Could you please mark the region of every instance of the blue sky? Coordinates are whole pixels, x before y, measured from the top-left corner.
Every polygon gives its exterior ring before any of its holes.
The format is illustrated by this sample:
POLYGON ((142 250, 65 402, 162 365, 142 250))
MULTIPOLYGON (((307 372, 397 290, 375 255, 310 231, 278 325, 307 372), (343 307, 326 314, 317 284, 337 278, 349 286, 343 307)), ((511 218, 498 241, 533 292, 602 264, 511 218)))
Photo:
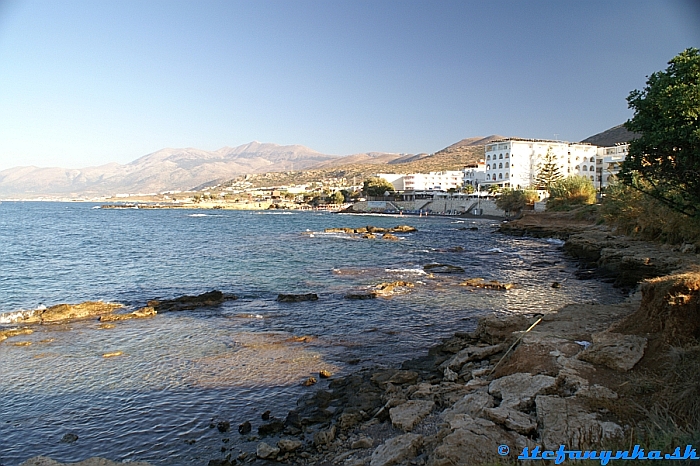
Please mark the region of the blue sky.
POLYGON ((463 138, 493 134, 577 141, 623 122, 632 116, 625 99, 631 90, 643 88, 648 74, 665 68, 672 57, 688 47, 700 47, 700 6, 694 0, 570 1, 420 1, 416 0, 222 1, 131 0, 41 1, 0 0, 0 169, 18 165, 81 167, 112 162, 125 163, 165 147, 194 147, 209 150, 255 141, 305 145, 324 153, 343 155, 369 151, 413 153, 434 152, 463 138))

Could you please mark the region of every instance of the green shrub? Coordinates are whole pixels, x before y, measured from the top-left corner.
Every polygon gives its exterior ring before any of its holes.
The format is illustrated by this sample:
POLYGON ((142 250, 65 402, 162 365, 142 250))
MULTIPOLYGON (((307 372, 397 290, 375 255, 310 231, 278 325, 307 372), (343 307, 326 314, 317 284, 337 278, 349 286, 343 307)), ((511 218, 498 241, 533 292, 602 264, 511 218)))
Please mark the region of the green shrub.
POLYGON ((581 176, 573 176, 554 181, 549 188, 550 199, 547 203, 547 210, 568 210, 577 206, 594 204, 596 201, 596 189, 592 182, 589 178, 581 176))

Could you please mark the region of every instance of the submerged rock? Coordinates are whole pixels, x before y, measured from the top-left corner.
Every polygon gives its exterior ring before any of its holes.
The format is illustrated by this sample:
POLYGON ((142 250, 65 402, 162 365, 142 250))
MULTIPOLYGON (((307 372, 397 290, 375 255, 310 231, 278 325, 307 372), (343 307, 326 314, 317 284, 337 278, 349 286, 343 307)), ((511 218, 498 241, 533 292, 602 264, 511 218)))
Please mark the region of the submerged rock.
POLYGON ((107 303, 100 301, 89 301, 77 304, 60 304, 46 308, 36 310, 30 313, 25 313, 19 321, 26 323, 56 323, 76 319, 81 319, 110 313, 116 309, 123 307, 123 304, 113 303, 107 303))
POLYGON ((318 295, 314 293, 308 293, 306 294, 279 294, 277 298, 277 302, 295 302, 314 301, 318 300, 318 295))
POLYGON ((511 289, 514 285, 511 283, 501 283, 495 280, 487 281, 482 278, 475 278, 473 279, 469 279, 460 283, 460 286, 464 286, 480 288, 486 289, 505 290, 511 289))
POLYGON ((100 322, 106 322, 126 320, 137 318, 146 318, 155 316, 157 312, 154 307, 148 306, 137 310, 131 313, 123 314, 108 314, 100 316, 100 322))
POLYGON ((170 300, 154 300, 148 301, 148 306, 153 307, 156 312, 163 312, 187 310, 192 310, 201 307, 217 306, 228 300, 234 300, 238 298, 234 295, 226 295, 218 290, 213 290, 196 296, 186 295, 170 300))
POLYGON ((430 273, 441 273, 446 274, 459 273, 463 273, 465 272, 464 268, 455 265, 438 263, 434 263, 432 264, 428 264, 423 267, 424 271, 430 273))
POLYGON ((0 342, 8 338, 21 335, 25 335, 32 334, 33 330, 26 328, 21 328, 17 329, 4 330, 0 331, 0 342))

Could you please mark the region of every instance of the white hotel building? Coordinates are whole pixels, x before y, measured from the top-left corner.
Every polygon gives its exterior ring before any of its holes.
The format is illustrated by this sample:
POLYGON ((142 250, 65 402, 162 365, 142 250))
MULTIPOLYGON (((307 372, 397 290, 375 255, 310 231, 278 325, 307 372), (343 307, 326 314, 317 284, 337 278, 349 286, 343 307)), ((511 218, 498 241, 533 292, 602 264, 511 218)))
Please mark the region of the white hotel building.
POLYGON ((510 138, 493 142, 485 146, 485 160, 486 166, 485 185, 491 185, 495 184, 503 187, 522 188, 533 187, 541 167, 546 161, 546 155, 549 150, 552 154, 562 176, 578 175, 588 177, 596 183, 596 165, 597 147, 589 144, 571 143, 560 141, 510 138))

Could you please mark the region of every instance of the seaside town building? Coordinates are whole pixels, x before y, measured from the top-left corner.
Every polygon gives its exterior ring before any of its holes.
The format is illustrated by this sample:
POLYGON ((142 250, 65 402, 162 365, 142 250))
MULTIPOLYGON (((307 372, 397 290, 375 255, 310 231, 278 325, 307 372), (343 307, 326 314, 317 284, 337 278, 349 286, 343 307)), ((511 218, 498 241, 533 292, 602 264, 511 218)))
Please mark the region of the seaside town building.
POLYGON ((441 191, 458 190, 463 186, 464 173, 461 171, 441 171, 439 172, 431 172, 427 174, 418 173, 406 174, 377 174, 377 176, 386 180, 392 184, 397 191, 441 191))
POLYGON ((597 180, 596 187, 602 189, 608 187, 611 181, 616 177, 620 170, 622 164, 628 155, 629 147, 629 143, 624 143, 609 147, 597 147, 596 167, 597 180))

